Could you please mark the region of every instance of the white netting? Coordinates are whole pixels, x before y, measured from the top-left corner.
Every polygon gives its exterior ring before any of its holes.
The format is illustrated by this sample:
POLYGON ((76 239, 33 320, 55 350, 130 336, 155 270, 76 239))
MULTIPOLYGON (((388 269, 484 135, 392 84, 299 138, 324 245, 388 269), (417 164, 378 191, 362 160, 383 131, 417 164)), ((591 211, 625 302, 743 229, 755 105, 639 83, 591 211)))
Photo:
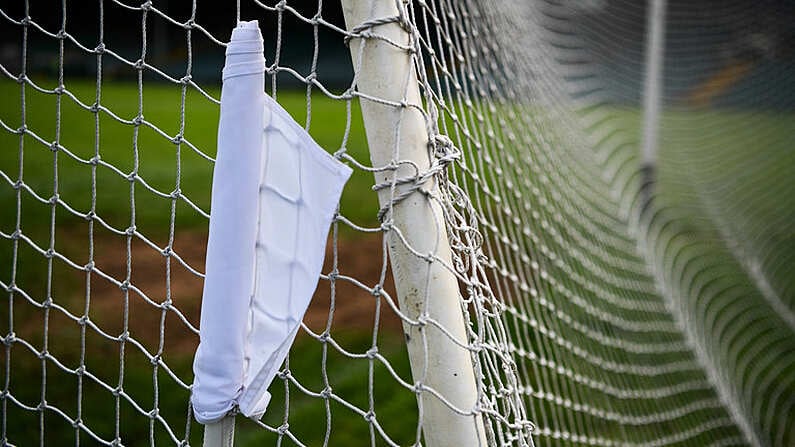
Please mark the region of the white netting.
POLYGON ((793 99, 791 7, 772 2, 667 2, 663 109, 656 181, 642 193, 639 159, 646 8, 637 1, 478 2, 474 0, 393 1, 396 13, 346 25, 339 2, 248 1, 228 6, 196 1, 28 1, 0 6, 0 284, 7 292, 3 312, 2 443, 9 444, 199 445, 202 435, 189 410, 192 354, 195 350, 224 43, 238 19, 259 19, 266 45, 268 90, 327 150, 355 169, 333 226, 320 285, 295 346, 271 389, 274 398, 262 422, 238 424, 237 443, 304 445, 412 445, 443 429, 422 422, 428 398, 471 420, 482 419, 488 445, 791 445, 795 440, 795 322, 793 166, 793 99), (458 338, 425 309, 399 309, 387 254, 390 243, 432 271, 455 276, 467 336, 458 338), (404 331, 427 357, 427 336, 446 337, 470 354, 477 383, 475 405, 457 407, 459 396, 441 395, 409 366, 404 331), (385 164, 370 163, 359 101, 419 116, 429 140, 429 167, 408 164, 398 144, 385 164), (404 82, 390 99, 364 93, 356 53, 378 41, 411 60, 420 94, 413 102, 404 82), (438 204, 451 250, 413 251, 411 235, 440 229, 395 225, 394 214, 416 199, 438 204), (400 27, 406 42, 385 38, 384 30, 400 27), (372 177, 389 204, 379 211, 372 177))

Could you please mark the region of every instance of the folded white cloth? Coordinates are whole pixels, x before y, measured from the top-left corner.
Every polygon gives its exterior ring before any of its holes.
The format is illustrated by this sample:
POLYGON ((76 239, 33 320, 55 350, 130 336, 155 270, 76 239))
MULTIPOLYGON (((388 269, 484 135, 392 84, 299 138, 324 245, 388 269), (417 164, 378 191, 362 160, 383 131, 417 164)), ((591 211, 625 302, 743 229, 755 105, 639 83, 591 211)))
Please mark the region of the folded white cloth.
POLYGON ((212 208, 200 326, 200 342, 194 361, 195 376, 191 399, 196 419, 202 423, 216 422, 236 406, 246 416, 260 418, 271 400, 267 389, 288 353, 317 284, 322 265, 329 228, 343 188, 352 171, 318 146, 300 125, 271 98, 264 93, 264 62, 262 38, 256 21, 239 23, 226 50, 227 60, 224 68, 217 153, 212 192, 212 208))

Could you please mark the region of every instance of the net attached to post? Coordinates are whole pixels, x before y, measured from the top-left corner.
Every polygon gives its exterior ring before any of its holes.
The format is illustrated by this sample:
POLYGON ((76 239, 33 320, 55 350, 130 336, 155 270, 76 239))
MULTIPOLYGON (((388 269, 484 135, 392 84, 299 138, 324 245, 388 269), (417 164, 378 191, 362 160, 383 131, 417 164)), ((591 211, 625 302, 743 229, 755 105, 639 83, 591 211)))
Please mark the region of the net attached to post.
POLYGON ((192 356, 196 346, 224 45, 239 19, 259 19, 265 40, 267 90, 328 152, 355 169, 334 220, 318 289, 291 352, 271 388, 272 402, 262 421, 238 421, 238 445, 419 445, 426 434, 447 429, 423 423, 423 399, 435 399, 458 415, 481 421, 487 445, 786 446, 795 442, 795 323, 793 163, 792 7, 774 2, 667 2, 658 157, 652 185, 642 193, 639 156, 647 10, 640 1, 396 1, 394 14, 346 25, 338 2, 246 1, 227 6, 201 1, 29 1, 0 6, 0 283, 5 292, 0 318, 3 338, 2 442, 7 444, 200 445, 202 433, 189 410, 192 356), (390 240, 404 245, 417 265, 431 265, 455 276, 466 336, 457 339, 428 312, 400 309, 388 255, 390 240), (476 403, 461 408, 412 372, 404 338, 413 331, 446 338, 471 354, 476 403), (399 156, 378 166, 370 161, 360 102, 420 114, 428 142, 429 168, 421 170, 399 156), (410 58, 420 97, 413 102, 363 94, 349 53, 378 40, 410 58), (392 211, 412 199, 435 203, 445 228, 396 227, 392 211), (451 256, 411 250, 409 233, 444 230, 451 256), (384 39, 384 27, 398 25, 407 41, 384 39), (389 193, 388 207, 379 207, 374 188, 389 193))

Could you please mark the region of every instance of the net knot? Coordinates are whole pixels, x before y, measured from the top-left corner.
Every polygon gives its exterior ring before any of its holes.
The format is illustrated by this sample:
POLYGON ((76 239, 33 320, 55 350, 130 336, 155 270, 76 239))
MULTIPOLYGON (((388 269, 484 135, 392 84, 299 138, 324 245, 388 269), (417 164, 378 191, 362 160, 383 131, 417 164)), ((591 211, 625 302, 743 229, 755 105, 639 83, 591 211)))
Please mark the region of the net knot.
POLYGON ((379 351, 377 346, 374 346, 372 347, 366 351, 366 355, 368 359, 374 359, 378 353, 379 351))
POLYGON ((188 74, 187 74, 184 76, 179 80, 180 84, 187 85, 192 81, 192 75, 188 74))
MULTIPOLYGON (((333 157, 338 160, 342 161, 347 153, 347 147, 343 146, 332 154, 333 157)), ((342 96, 343 99, 351 99, 345 97, 345 93, 342 96)), ((339 215, 337 214, 336 213, 335 218, 339 215)))
POLYGON ((276 428, 277 432, 281 435, 284 435, 289 429, 289 423, 285 422, 283 424, 276 428))
POLYGON ((447 135, 441 134, 436 134, 429 142, 434 153, 438 160, 446 165, 456 160, 460 159, 460 149, 456 148, 453 142, 447 135))
POLYGON ((104 43, 100 43, 95 47, 94 52, 94 53, 99 54, 104 54, 105 50, 106 52, 106 47, 104 43))
POLYGON ((3 339, 3 344, 7 346, 9 346, 15 342, 16 340, 16 336, 14 332, 9 332, 3 339))
POLYGON ((187 20, 187 21, 183 23, 182 27, 187 30, 191 30, 195 28, 196 24, 194 19, 192 18, 191 18, 187 20))
POLYGON ((354 26, 344 38, 344 43, 347 47, 353 38, 372 38, 376 36, 371 33, 372 28, 391 23, 398 23, 404 30, 408 30, 409 28, 405 21, 400 15, 392 16, 372 19, 365 21, 356 26, 354 26))
POLYGON ((473 407, 472 408, 472 413, 477 415, 478 414, 482 413, 484 411, 483 406, 482 406, 480 401, 476 401, 473 407))
MULTIPOLYGON (((395 205, 401 202, 415 192, 418 192, 430 197, 431 193, 423 188, 425 184, 435 178, 444 174, 449 165, 460 158, 460 151, 446 135, 436 134, 428 143, 433 159, 431 165, 427 170, 421 172, 415 164, 411 163, 416 171, 415 176, 404 177, 385 182, 379 183, 373 186, 373 191, 379 191, 393 186, 391 185, 400 186, 405 185, 404 189, 395 194, 391 201, 380 209, 377 215, 379 221, 384 222, 386 216, 391 208, 395 205)), ((392 163, 387 167, 391 169, 395 163, 392 163)))
POLYGON ((421 259, 425 260, 428 264, 435 262, 436 258, 435 254, 433 252, 429 252, 421 259))
POLYGON ((26 16, 20 20, 20 23, 24 26, 28 26, 32 23, 32 19, 30 16, 26 16))
POLYGON ((147 1, 143 3, 140 5, 140 9, 143 11, 150 11, 152 8, 152 4, 151 0, 147 0, 147 1))

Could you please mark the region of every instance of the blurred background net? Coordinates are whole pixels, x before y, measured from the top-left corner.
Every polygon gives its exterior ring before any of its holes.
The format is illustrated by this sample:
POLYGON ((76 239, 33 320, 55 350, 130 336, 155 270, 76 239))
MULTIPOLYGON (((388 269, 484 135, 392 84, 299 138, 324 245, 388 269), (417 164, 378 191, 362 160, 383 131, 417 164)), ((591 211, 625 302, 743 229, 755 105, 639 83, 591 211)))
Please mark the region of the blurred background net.
MULTIPOLYGON (((435 0, 397 3, 414 48, 413 57, 431 137, 447 137, 453 161, 435 176, 449 234, 479 385, 476 412, 484 416, 490 445, 792 445, 795 441, 795 124, 795 5, 784 0, 667 1, 658 154, 647 201, 640 159, 647 8, 645 3, 616 0, 490 2, 435 0)), ((329 153, 355 167, 330 236, 323 276, 290 358, 272 387, 273 401, 262 423, 239 421, 238 445, 412 445, 428 428, 420 423, 416 388, 409 367, 402 324, 418 324, 397 309, 377 200, 370 163, 341 7, 337 1, 240 1, 238 5, 195 0, 146 2, 26 0, 0 5, 0 286, 5 290, 0 319, 3 338, 2 441, 14 445, 200 445, 201 431, 189 411, 192 356, 196 346, 224 44, 238 19, 258 19, 264 36, 268 66, 266 88, 329 153)))

